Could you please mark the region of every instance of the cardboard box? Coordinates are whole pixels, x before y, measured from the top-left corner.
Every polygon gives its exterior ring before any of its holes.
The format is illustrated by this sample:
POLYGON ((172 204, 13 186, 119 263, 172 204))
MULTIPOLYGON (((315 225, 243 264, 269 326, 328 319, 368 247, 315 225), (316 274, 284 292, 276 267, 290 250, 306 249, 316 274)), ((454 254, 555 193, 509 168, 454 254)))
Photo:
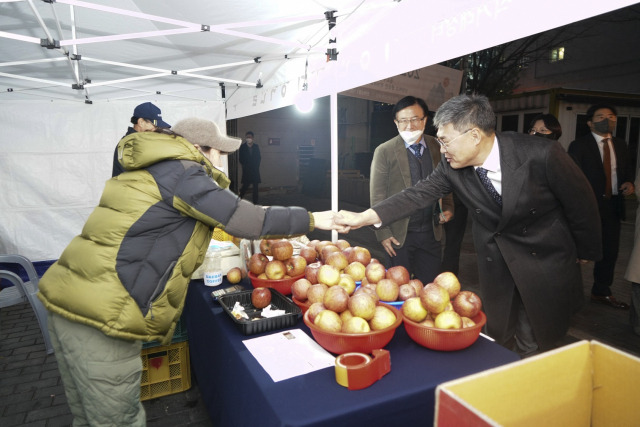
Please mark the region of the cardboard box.
POLYGON ((582 341, 537 356, 441 384, 436 389, 435 426, 488 426, 563 426, 640 426, 640 412, 636 406, 640 397, 640 359, 629 354, 595 341, 582 341))

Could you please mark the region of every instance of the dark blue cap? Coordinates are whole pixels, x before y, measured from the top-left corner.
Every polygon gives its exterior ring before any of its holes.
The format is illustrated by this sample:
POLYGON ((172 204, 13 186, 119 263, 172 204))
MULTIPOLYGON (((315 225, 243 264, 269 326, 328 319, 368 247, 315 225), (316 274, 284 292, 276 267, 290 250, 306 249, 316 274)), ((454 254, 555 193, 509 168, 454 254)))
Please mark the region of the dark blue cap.
POLYGON ((150 102, 146 102, 137 106, 134 110, 133 116, 136 117, 146 119, 152 122, 156 127, 163 128, 169 128, 172 126, 162 120, 162 114, 160 109, 156 106, 150 102))

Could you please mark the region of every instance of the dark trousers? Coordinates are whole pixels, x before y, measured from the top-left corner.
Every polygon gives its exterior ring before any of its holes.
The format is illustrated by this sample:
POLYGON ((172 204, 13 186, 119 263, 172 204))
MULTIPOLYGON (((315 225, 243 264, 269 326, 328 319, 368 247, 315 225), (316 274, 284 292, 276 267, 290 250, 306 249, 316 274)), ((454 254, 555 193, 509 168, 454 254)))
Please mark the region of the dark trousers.
POLYGON ((599 261, 595 262, 593 273, 594 281, 591 293, 598 296, 607 296, 611 295, 610 287, 613 281, 615 265, 618 257, 621 227, 618 203, 617 196, 612 196, 611 200, 601 203, 600 210, 602 233, 602 248, 603 258, 599 261))
POLYGON ((500 338, 495 337, 499 343, 517 353, 523 358, 537 354, 540 350, 534 334, 533 329, 521 298, 520 294, 516 289, 514 293, 508 325, 506 340, 502 343, 500 338))
POLYGON ((640 336, 640 283, 632 282, 631 287, 631 293, 630 316, 630 323, 632 327, 635 334, 640 336))
POLYGON ((459 271, 459 263, 461 247, 466 228, 468 215, 468 209, 463 204, 458 202, 454 195, 454 216, 452 220, 444 224, 445 236, 445 244, 442 262, 442 271, 448 271, 458 275, 459 271))
POLYGON ((258 182, 243 182, 239 194, 240 198, 243 198, 247 191, 249 186, 252 186, 253 194, 253 204, 257 204, 258 202, 259 188, 258 182))
POLYGON ((395 249, 396 253, 396 257, 390 257, 390 266, 403 265, 414 277, 419 279, 425 284, 432 282, 436 275, 440 273, 441 267, 441 243, 435 240, 432 229, 425 232, 408 232, 403 247, 395 249))

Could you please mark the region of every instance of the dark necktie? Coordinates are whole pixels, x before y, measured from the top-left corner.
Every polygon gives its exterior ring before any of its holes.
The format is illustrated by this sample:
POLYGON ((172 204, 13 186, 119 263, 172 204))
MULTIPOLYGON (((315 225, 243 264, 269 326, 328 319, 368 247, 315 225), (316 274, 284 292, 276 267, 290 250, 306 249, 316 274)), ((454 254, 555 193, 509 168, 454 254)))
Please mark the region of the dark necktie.
POLYGON ((489 194, 498 205, 502 207, 502 198, 493 185, 490 179, 488 178, 487 173, 488 172, 485 168, 477 167, 476 171, 483 185, 489 194))
POLYGON ((422 156, 421 151, 421 144, 417 143, 410 146, 410 147, 414 152, 415 156, 419 159, 421 159, 422 156))
POLYGON ((609 143, 610 138, 605 138, 602 140, 603 144, 603 165, 605 173, 605 199, 610 199, 612 195, 612 186, 611 163, 611 157, 609 143))

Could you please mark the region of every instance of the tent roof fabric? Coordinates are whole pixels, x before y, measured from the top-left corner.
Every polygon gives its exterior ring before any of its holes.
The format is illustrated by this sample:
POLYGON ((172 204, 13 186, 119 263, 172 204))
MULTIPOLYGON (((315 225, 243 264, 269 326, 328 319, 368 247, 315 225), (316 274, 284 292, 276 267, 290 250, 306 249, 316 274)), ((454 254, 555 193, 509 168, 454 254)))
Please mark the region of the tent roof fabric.
POLYGON ((438 5, 420 0, 237 0, 231 2, 192 1, 96 0, 91 1, 59 0, 52 3, 33 0, 0 0, 0 101, 61 99, 90 103, 154 96, 174 100, 226 100, 229 119, 292 104, 306 82, 312 98, 349 89, 433 64, 474 51, 633 4, 627 0, 596 2, 540 0, 532 8, 529 2, 485 0, 459 0, 438 5), (327 62, 327 49, 335 49, 337 60, 327 62))

